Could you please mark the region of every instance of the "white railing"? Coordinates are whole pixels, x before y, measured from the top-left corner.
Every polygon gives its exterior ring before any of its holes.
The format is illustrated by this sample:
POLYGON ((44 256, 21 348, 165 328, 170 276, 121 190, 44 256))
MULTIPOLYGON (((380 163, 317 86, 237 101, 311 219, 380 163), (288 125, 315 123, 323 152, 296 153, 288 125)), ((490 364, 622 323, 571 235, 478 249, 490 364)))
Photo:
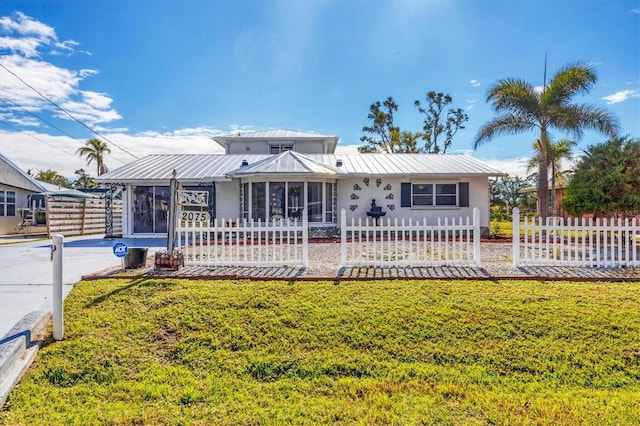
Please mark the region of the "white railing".
POLYGON ((461 266, 480 266, 480 239, 479 208, 474 208, 472 221, 469 217, 463 218, 438 218, 436 225, 428 225, 425 217, 422 221, 390 219, 379 218, 379 224, 374 220, 360 218, 356 221, 353 217, 347 224, 346 209, 341 210, 341 258, 342 267, 360 266, 365 267, 417 267, 450 265, 461 266))
POLYGON ((514 207, 513 214, 513 263, 515 267, 524 266, 545 266, 616 267, 629 267, 640 266, 640 225, 636 219, 578 219, 551 217, 545 221, 525 218, 521 221, 519 209, 514 207))
POLYGON ((308 267, 308 226, 305 214, 302 221, 291 221, 287 219, 274 220, 270 222, 249 222, 243 218, 233 221, 225 219, 215 219, 212 226, 205 222, 180 222, 177 227, 177 245, 181 250, 185 260, 185 265, 213 267, 233 266, 240 267, 246 266, 267 267, 308 267))

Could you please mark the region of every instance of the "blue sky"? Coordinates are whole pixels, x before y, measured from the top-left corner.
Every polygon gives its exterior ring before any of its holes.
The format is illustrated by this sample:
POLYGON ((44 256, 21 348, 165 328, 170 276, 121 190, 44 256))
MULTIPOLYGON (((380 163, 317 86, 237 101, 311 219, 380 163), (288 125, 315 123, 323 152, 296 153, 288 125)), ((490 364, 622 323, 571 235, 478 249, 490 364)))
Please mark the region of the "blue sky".
MULTIPOLYGON (((573 100, 605 107, 618 117, 624 134, 640 138, 640 2, 626 0, 446 1, 44 1, 1 0, 0 11, 0 71, 0 151, 24 169, 55 169, 67 177, 82 166, 95 176, 95 169, 73 154, 93 133, 61 112, 18 79, 16 75, 108 140, 113 151, 106 163, 112 169, 150 153, 201 153, 220 152, 210 136, 231 131, 285 128, 340 136, 339 152, 353 152, 358 145, 370 103, 392 96, 399 105, 395 121, 403 130, 420 131, 423 122, 413 103, 431 89, 453 95, 453 106, 465 109, 470 119, 454 141, 449 152, 467 152, 513 174, 524 174, 523 165, 531 154, 535 133, 494 140, 472 152, 472 141, 480 126, 494 116, 484 97, 488 86, 500 78, 519 77, 542 86, 545 51, 550 75, 565 64, 581 61, 595 65, 599 79, 591 93, 573 100)), ((586 132, 577 150, 605 140, 602 136, 586 132)))

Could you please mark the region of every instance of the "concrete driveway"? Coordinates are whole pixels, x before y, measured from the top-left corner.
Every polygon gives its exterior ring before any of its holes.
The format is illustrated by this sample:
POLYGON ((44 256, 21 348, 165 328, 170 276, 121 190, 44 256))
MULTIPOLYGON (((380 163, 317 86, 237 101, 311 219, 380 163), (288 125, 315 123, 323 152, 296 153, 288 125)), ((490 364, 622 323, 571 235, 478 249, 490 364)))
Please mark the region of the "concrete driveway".
MULTIPOLYGON (((51 311, 53 263, 51 261, 51 239, 42 239, 20 242, 0 243, 0 339, 25 315, 34 311, 51 311)), ((112 248, 115 243, 120 241, 124 242, 130 247, 139 247, 150 248, 149 253, 166 246, 166 238, 124 239, 106 239, 95 236, 88 237, 74 237, 65 239, 63 257, 63 278, 64 298, 76 282, 80 281, 83 276, 106 269, 122 265, 122 260, 113 254, 112 248)))

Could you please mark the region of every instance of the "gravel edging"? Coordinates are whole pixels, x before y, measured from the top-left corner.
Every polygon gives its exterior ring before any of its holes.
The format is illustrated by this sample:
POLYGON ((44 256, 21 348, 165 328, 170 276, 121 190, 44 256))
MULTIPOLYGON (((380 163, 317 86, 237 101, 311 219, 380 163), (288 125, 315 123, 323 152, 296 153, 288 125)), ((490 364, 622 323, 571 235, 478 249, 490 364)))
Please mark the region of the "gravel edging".
POLYGON ((99 272, 83 277, 83 279, 94 279, 113 277, 134 279, 139 278, 166 277, 196 279, 298 280, 304 281, 325 280, 420 279, 495 280, 499 279, 520 280, 628 281, 640 281, 640 268, 602 268, 539 266, 514 267, 512 261, 512 242, 482 242, 481 247, 481 266, 442 266, 393 268, 381 267, 355 267, 341 268, 340 247, 338 243, 309 243, 309 268, 285 267, 217 267, 185 266, 176 271, 154 270, 153 257, 148 257, 145 267, 133 270, 125 270, 118 268, 99 272))

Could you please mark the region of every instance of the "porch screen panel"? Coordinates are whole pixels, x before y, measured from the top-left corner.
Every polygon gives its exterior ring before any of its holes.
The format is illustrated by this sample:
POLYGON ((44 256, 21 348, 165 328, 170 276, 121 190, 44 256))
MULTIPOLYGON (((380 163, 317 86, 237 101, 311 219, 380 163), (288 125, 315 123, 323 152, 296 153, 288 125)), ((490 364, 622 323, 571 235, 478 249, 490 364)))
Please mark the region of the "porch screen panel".
POLYGON ((134 211, 133 220, 133 233, 167 233, 167 223, 169 207, 169 186, 138 186, 133 188, 133 207, 134 211))
POLYGON ((269 219, 279 219, 284 217, 285 211, 285 182, 269 182, 269 219))
POLYGON ((302 219, 301 215, 304 210, 304 186, 303 182, 288 182, 287 189, 287 217, 297 219, 302 219))
POLYGON ((335 198, 336 198, 335 187, 333 183, 326 183, 325 192, 325 222, 334 222, 336 205, 335 198))
POLYGON ((322 200, 323 200, 322 194, 323 184, 320 182, 310 182, 307 184, 308 194, 307 202, 308 210, 308 222, 322 222, 323 220, 322 216, 323 210, 322 200))
POLYGON ((254 222, 259 220, 266 221, 266 183, 262 182, 256 182, 251 184, 252 188, 251 201, 252 199, 251 217, 254 222))
POLYGON ((242 212, 242 218, 245 219, 249 219, 249 185, 248 183, 244 183, 241 187, 242 194, 241 195, 242 204, 241 208, 242 212))
POLYGON ((168 216, 170 200, 170 188, 163 186, 154 187, 154 217, 155 215, 154 233, 166 233, 168 229, 168 216))

